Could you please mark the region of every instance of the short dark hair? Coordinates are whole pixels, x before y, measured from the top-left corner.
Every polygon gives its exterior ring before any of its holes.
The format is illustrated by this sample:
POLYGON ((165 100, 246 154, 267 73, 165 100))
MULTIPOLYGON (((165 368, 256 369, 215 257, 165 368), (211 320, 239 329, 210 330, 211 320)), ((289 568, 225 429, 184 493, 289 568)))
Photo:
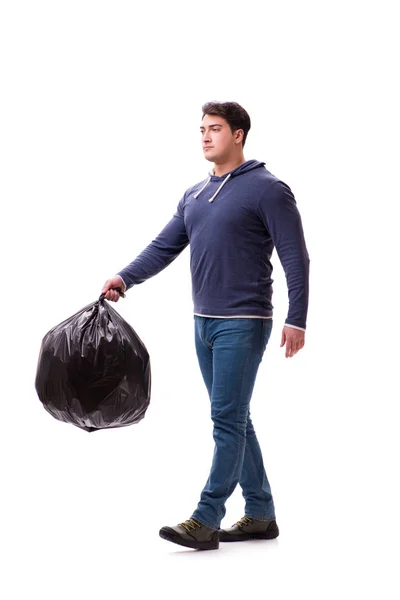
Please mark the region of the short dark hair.
POLYGON ((242 142, 244 147, 248 132, 251 127, 250 117, 244 108, 236 102, 218 102, 213 101, 205 103, 202 107, 203 115, 202 119, 206 114, 219 116, 225 119, 228 123, 233 134, 237 129, 242 129, 244 133, 242 142))

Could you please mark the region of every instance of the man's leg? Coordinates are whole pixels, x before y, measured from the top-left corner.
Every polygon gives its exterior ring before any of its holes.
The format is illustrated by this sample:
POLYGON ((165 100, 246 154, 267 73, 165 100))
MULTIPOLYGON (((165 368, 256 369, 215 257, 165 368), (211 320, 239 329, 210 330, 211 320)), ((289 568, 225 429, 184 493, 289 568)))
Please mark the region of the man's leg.
POLYGON ((261 450, 249 413, 247 421, 245 455, 242 469, 239 480, 245 502, 245 515, 253 519, 260 520, 271 520, 275 519, 275 509, 270 486, 264 466, 261 450))
POLYGON ((251 508, 267 518, 273 514, 273 504, 270 490, 268 499, 265 494, 265 481, 260 479, 260 462, 261 452, 257 453, 255 433, 250 421, 250 429, 251 445, 246 453, 246 432, 248 425, 249 406, 259 365, 269 338, 272 323, 265 319, 217 319, 196 317, 196 348, 202 373, 211 398, 211 416, 214 423, 214 434, 215 446, 213 460, 209 478, 202 492, 200 502, 192 517, 209 527, 218 529, 225 512, 225 503, 241 478, 251 508), (254 484, 264 488, 261 494, 253 489, 254 484), (250 468, 250 475, 242 475, 242 471, 247 473, 250 468))

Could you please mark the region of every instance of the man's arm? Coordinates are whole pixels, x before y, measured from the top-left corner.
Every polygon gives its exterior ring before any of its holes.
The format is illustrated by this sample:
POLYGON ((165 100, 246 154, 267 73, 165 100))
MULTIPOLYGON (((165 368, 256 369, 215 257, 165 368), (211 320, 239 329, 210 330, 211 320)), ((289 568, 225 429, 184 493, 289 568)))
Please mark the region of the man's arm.
POLYGON ((184 196, 179 203, 176 212, 170 221, 153 241, 138 255, 136 259, 116 274, 122 278, 127 290, 133 286, 142 283, 160 272, 170 264, 187 247, 189 243, 184 222, 183 208, 184 196))
POLYGON ((281 347, 285 342, 287 337, 294 340, 293 344, 297 351, 304 343, 304 333, 306 329, 306 323, 308 307, 309 285, 309 267, 310 261, 305 241, 300 213, 297 208, 295 199, 289 187, 281 181, 276 181, 260 196, 259 213, 271 237, 284 270, 288 288, 289 308, 282 337, 281 347))

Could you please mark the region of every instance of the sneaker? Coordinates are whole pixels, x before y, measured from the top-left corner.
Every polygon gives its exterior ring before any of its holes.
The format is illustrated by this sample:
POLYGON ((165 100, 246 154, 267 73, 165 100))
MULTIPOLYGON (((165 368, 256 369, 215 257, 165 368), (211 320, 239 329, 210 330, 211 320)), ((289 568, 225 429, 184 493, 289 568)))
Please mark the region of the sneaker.
POLYGON ((231 527, 231 528, 219 530, 219 539, 221 542, 242 541, 256 539, 272 539, 278 537, 279 533, 279 529, 275 520, 268 520, 262 521, 245 516, 231 527))
POLYGON ((173 527, 166 526, 161 528, 159 533, 160 537, 168 541, 184 546, 195 549, 203 550, 218 549, 219 545, 219 534, 218 530, 208 528, 194 519, 190 519, 173 527))

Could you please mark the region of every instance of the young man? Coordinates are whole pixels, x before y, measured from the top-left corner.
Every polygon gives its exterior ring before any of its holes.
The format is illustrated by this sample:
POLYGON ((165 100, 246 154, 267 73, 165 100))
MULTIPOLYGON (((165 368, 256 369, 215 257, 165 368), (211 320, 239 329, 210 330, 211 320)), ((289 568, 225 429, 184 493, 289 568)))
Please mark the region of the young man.
POLYGON ((243 149, 250 126, 250 118, 246 111, 235 102, 209 102, 202 107, 201 139, 205 158, 215 164, 207 179, 189 188, 184 194, 173 217, 153 242, 130 264, 104 284, 102 291, 108 300, 119 301, 118 287, 125 291, 157 274, 166 267, 190 244, 196 351, 201 371, 210 399, 215 447, 211 470, 198 504, 190 519, 172 527, 163 527, 160 531, 161 538, 195 549, 217 549, 220 541, 238 541, 252 539, 271 539, 279 535, 271 489, 264 467, 261 451, 251 419, 249 407, 258 369, 271 333, 273 309, 272 303, 271 254, 275 246, 285 272, 288 287, 289 309, 282 333, 281 347, 286 346, 286 358, 292 357, 304 346, 308 300, 309 258, 304 238, 301 218, 290 188, 266 169, 264 163, 244 158, 243 149), (239 482, 245 501, 245 516, 229 529, 219 529, 226 511, 225 504, 239 482))

